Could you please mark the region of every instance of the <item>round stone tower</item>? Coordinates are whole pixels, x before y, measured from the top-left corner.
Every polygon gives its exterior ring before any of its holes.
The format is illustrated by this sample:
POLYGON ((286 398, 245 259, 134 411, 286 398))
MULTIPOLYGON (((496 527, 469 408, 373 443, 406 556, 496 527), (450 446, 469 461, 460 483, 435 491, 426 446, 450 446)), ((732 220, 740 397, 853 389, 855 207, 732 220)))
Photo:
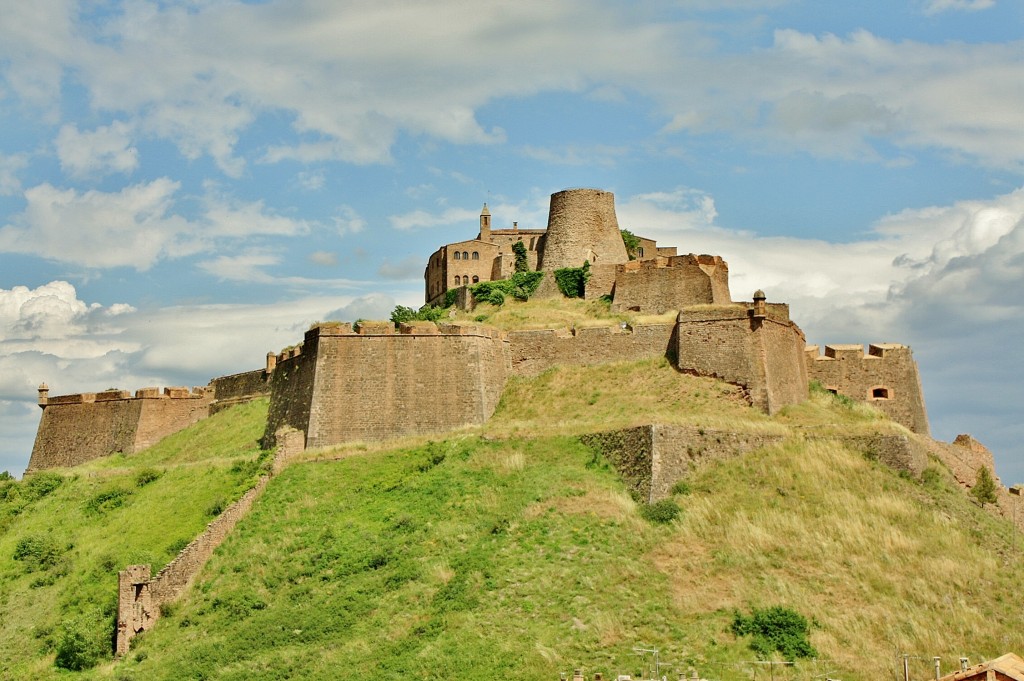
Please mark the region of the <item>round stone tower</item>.
POLYGON ((593 264, 620 264, 628 261, 628 256, 620 234, 614 207, 614 195, 610 192, 593 189, 569 189, 551 195, 548 226, 538 269, 548 271, 568 267, 580 267, 587 259, 593 264))

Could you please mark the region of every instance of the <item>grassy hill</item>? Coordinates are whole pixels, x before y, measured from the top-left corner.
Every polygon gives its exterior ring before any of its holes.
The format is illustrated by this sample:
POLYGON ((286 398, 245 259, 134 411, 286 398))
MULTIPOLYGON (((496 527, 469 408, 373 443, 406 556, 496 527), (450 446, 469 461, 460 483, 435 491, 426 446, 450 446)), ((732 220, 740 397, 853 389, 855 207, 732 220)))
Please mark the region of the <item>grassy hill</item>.
MULTIPOLYGON (((635 675, 653 659, 632 649, 657 647, 670 679, 694 666, 709 679, 769 678, 745 636, 734 634, 735 619, 774 606, 806 617, 817 659, 774 670, 776 678, 896 679, 901 652, 912 654, 913 678, 930 678, 932 655, 941 655, 947 670, 961 654, 976 660, 1024 648, 1024 617, 1016 603, 1022 572, 1010 525, 973 504, 937 462, 917 482, 826 439, 807 440, 804 433, 900 430, 866 406, 844 403, 822 393, 772 419, 746 406, 733 386, 677 373, 666 362, 648 361, 587 368, 566 367, 511 382, 492 421, 440 438, 413 438, 390 444, 362 443, 308 454, 278 476, 206 567, 198 582, 122 660, 73 675, 89 679, 554 679, 573 668, 635 675), (656 421, 781 434, 782 444, 699 468, 676 486, 677 519, 661 524, 632 499, 613 469, 576 439, 577 434, 656 421)), ((92 621, 101 632, 113 601, 116 569, 130 562, 169 560, 171 541, 202 529, 211 500, 233 498, 255 475, 261 405, 248 405, 219 415, 138 456, 97 462, 5 519, 0 540, 0 612, 4 650, 19 651, 0 667, 0 678, 64 678, 52 665, 63 623, 99 607, 92 621), (69 568, 50 585, 32 586, 60 568, 32 570, 12 557, 20 540, 35 533, 73 544, 69 568), (87 507, 106 487, 132 490, 126 504, 94 514, 87 507), (156 469, 162 476, 138 487, 139 471, 156 469)))

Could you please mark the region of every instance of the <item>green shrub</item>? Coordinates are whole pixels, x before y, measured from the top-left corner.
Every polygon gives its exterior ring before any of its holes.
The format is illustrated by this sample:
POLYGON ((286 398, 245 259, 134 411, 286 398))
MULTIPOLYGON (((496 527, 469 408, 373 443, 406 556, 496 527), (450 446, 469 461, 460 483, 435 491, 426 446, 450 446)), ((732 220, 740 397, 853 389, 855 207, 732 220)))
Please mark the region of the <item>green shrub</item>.
POLYGON ((995 481, 988 467, 983 465, 978 471, 977 479, 975 485, 971 489, 971 494, 983 505, 987 503, 996 503, 997 499, 996 490, 997 489, 995 481))
POLYGON ((84 615, 63 622, 57 635, 55 665, 59 668, 74 671, 82 671, 93 667, 109 654, 109 624, 97 613, 93 615, 84 615))
POLYGON ((25 490, 25 496, 31 501, 37 500, 46 496, 61 486, 64 481, 64 477, 57 473, 45 472, 40 472, 27 477, 23 483, 25 490))
POLYGON ((688 482, 684 480, 678 480, 671 489, 671 494, 676 495, 681 495, 685 496, 690 494, 692 490, 688 482))
POLYGON ((643 518, 651 522, 659 524, 666 524, 675 520, 680 514, 681 510, 677 503, 671 499, 665 499, 654 503, 644 505, 640 507, 640 513, 643 518))
POLYGON ((135 485, 138 487, 143 487, 156 480, 162 475, 162 472, 156 469, 150 468, 144 468, 137 473, 135 477, 135 485))
POLYGON ((102 514, 124 506, 132 495, 132 491, 125 488, 113 488, 99 492, 91 497, 86 503, 85 511, 95 514, 102 514))
POLYGON ((810 626, 807 619, 793 610, 780 606, 774 606, 764 609, 755 608, 750 616, 745 616, 736 611, 731 629, 736 636, 752 636, 750 647, 761 658, 767 658, 777 652, 790 661, 800 658, 817 657, 817 652, 809 642, 808 637, 810 626))
POLYGON ((56 565, 65 549, 52 536, 46 535, 33 534, 22 538, 17 543, 13 555, 13 560, 23 562, 29 572, 41 569, 47 569, 56 565))
POLYGON ((0 481, 4 481, 13 480, 14 477, 9 471, 5 470, 0 473, 0 481))
POLYGON ((510 295, 519 300, 524 301, 529 299, 535 292, 544 276, 542 272, 523 271, 514 273, 509 279, 483 282, 474 285, 469 288, 477 302, 486 302, 498 306, 503 304, 506 296, 510 295))
POLYGON ((514 254, 515 262, 515 273, 528 272, 529 268, 527 256, 527 250, 524 243, 521 241, 516 241, 512 246, 512 250, 514 254))
POLYGON ((589 261, 585 261, 582 267, 576 268, 563 268, 555 270, 554 275, 559 289, 564 296, 571 298, 583 298, 585 295, 586 284, 590 278, 590 265, 589 261))
POLYGON ((445 294, 445 298, 443 307, 447 308, 451 307, 456 304, 457 298, 457 289, 448 289, 445 294))
POLYGON ((215 517, 220 515, 224 511, 228 504, 223 497, 217 497, 206 509, 206 513, 208 516, 215 517))
POLYGON ((620 232, 627 254, 630 260, 635 260, 638 254, 638 250, 640 246, 640 239, 627 229, 621 229, 620 232))
POLYGON ((406 306, 397 305, 392 312, 390 318, 395 324, 413 321, 430 321, 435 322, 442 318, 444 314, 444 308, 428 305, 423 306, 417 310, 406 306))

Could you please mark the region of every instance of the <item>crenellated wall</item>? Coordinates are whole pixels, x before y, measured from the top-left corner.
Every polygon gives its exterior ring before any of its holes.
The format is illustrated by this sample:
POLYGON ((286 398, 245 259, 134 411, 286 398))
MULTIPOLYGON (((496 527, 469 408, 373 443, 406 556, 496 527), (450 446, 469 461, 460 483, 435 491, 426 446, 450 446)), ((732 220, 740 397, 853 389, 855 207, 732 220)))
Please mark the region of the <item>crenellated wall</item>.
POLYGON ((356 440, 376 440, 405 435, 440 432, 468 424, 483 423, 493 413, 509 373, 508 342, 500 331, 485 327, 426 323, 404 324, 396 331, 392 323, 362 323, 353 328, 351 324, 331 323, 307 331, 303 344, 287 357, 280 358, 271 380, 271 401, 265 443, 272 444, 275 431, 285 424, 305 432, 308 447, 321 447, 356 440))
POLYGON ((158 388, 141 388, 133 394, 120 390, 49 397, 45 390, 40 389, 40 406, 43 411, 26 474, 48 468, 75 466, 96 458, 119 452, 130 454, 152 445, 161 439, 206 417, 213 397, 212 389, 172 387, 162 391, 158 388))
POLYGON ((613 310, 622 311, 626 310, 658 314, 695 305, 730 305, 728 264, 719 256, 690 254, 686 255, 634 261, 617 266, 615 272, 613 310))
POLYGON ((929 435, 929 428, 919 373, 910 348, 900 344, 870 344, 865 355, 863 344, 851 345, 826 345, 823 356, 816 344, 805 348, 808 377, 832 391, 859 401, 868 402, 885 413, 892 419, 918 434, 929 435))
POLYGON ((745 305, 687 308, 678 313, 677 358, 679 369, 700 375, 711 376, 746 387, 751 403, 773 415, 785 405, 803 401, 808 396, 808 379, 803 354, 805 339, 802 331, 793 321, 769 314, 755 314, 756 310, 745 305))

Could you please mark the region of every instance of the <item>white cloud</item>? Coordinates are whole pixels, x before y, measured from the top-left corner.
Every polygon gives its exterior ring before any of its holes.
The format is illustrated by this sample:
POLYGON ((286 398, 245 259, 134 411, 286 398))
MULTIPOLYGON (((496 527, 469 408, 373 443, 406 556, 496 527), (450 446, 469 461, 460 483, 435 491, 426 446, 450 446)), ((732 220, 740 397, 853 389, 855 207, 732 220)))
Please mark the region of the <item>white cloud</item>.
POLYGON ((412 211, 401 215, 392 216, 388 219, 394 228, 404 231, 423 228, 442 226, 450 226, 460 222, 469 223, 478 219, 479 211, 470 210, 461 208, 449 208, 439 214, 433 214, 421 209, 412 211))
POLYGON ((403 280, 408 281, 413 280, 422 279, 424 264, 423 258, 415 255, 411 255, 393 264, 389 259, 385 258, 377 270, 377 275, 385 279, 392 280, 403 280))
POLYGON ((309 262, 315 265, 326 267, 332 267, 338 265, 338 256, 336 252, 322 251, 313 251, 308 257, 309 262))
POLYGON ((138 152, 131 142, 132 132, 129 125, 121 121, 116 121, 108 126, 103 126, 90 132, 80 132, 75 124, 66 124, 61 127, 55 142, 62 169, 75 178, 101 177, 109 173, 129 173, 138 167, 138 152))
POLYGON ((27 164, 28 160, 27 154, 20 154, 6 155, 0 152, 0 196, 7 196, 17 194, 21 189, 21 184, 18 174, 27 164))
MULTIPOLYGON (((261 201, 244 202, 211 193, 202 199, 202 213, 196 219, 188 219, 177 213, 176 195, 181 185, 166 178, 129 186, 117 192, 84 191, 57 188, 47 183, 25 190, 26 209, 9 224, 0 228, 0 252, 33 254, 53 260, 81 265, 90 268, 130 267, 140 271, 146 271, 159 261, 211 251, 225 244, 244 242, 254 236, 295 236, 309 233, 317 224, 273 214, 261 201)), ((362 227, 355 211, 348 211, 346 229, 353 232, 362 227)))
POLYGON ((995 0, 928 0, 924 7, 925 14, 932 15, 941 13, 947 11, 978 11, 991 8, 995 6, 995 0))
POLYGON ((336 231, 339 235, 354 234, 363 231, 366 225, 365 221, 353 207, 345 205, 341 205, 335 212, 333 220, 336 231))

